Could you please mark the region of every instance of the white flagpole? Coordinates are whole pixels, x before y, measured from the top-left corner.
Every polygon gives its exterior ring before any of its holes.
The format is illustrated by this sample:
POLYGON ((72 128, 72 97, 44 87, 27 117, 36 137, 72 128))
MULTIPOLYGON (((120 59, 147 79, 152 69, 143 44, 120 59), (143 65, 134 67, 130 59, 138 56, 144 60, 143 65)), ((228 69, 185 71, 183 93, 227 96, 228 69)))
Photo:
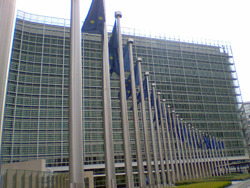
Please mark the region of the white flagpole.
POLYGON ((159 115, 160 115, 161 124, 162 134, 163 146, 165 154, 165 159, 167 170, 168 185, 171 186, 171 177, 169 165, 169 161, 167 149, 166 139, 165 135, 165 131, 163 117, 161 106, 161 101, 160 97, 161 93, 160 92, 156 93, 158 94, 158 99, 157 99, 158 101, 160 113, 159 115))
POLYGON ((204 157, 202 157, 203 163, 205 165, 203 165, 205 168, 205 173, 206 177, 210 177, 210 169, 208 169, 208 167, 206 163, 206 157, 204 151, 203 143, 201 135, 201 131, 199 129, 197 132, 198 139, 201 141, 200 145, 201 143, 200 154, 202 156, 204 157))
MULTIPOLYGON (((208 153, 210 160, 210 162, 213 174, 215 175, 213 176, 217 176, 217 173, 216 173, 214 161, 212 155, 212 145, 210 151, 208 149, 207 152, 208 153)), ((206 137, 208 137, 208 134, 206 134, 206 137)), ((209 143, 210 145, 210 140, 209 143)))
MULTIPOLYGON (((202 148, 197 148, 199 152, 200 158, 200 162, 203 175, 204 178, 208 177, 206 173, 207 173, 207 168, 206 167, 205 160, 202 156, 202 148)), ((195 129, 196 134, 197 136, 197 140, 198 138, 197 142, 199 142, 199 134, 198 129, 195 129)), ((201 142, 200 144, 202 144, 201 142)))
POLYGON ((123 52, 122 43, 122 37, 121 32, 120 19, 122 15, 120 11, 115 12, 115 14, 117 20, 118 32, 119 49, 118 52, 119 56, 120 76, 120 90, 121 110, 122 125, 123 133, 123 138, 124 158, 125 162, 126 184, 126 188, 130 188, 134 187, 134 183, 132 171, 131 149, 130 145, 130 141, 129 128, 127 111, 126 96, 125 82, 124 71, 123 52))
MULTIPOLYGON (((223 159, 221 153, 221 147, 220 149, 218 145, 218 152, 217 150, 218 154, 218 155, 220 159, 220 165, 221 163, 220 170, 222 171, 222 175, 225 174, 223 168, 224 164, 223 166, 223 159)), ((217 140, 217 144, 220 143, 220 139, 218 137, 217 140)))
POLYGON ((192 179, 191 171, 190 167, 191 163, 191 159, 190 161, 191 158, 189 158, 188 152, 186 144, 186 137, 184 133, 184 127, 185 125, 183 124, 183 119, 181 118, 180 120, 182 123, 181 122, 182 127, 181 127, 184 140, 183 142, 186 158, 186 163, 188 171, 187 179, 188 177, 188 179, 192 179))
MULTIPOLYGON (((12 48, 13 42, 15 25, 16 17, 16 0, 0 0, 0 48, 1 46, 0 55, 0 173, 1 171, 1 162, 2 146, 4 123, 4 114, 5 112, 6 98, 8 81, 10 65, 12 48)), ((0 175, 0 188, 2 183, 1 178, 1 172, 0 175)))
MULTIPOLYGON (((172 151, 171 140, 169 130, 169 126, 170 126, 172 125, 168 125, 168 121, 169 121, 167 118, 167 113, 165 104, 166 100, 164 99, 162 99, 163 105, 163 110, 165 118, 165 124, 167 136, 168 142, 169 155, 172 173, 171 180, 172 178, 172 181, 170 185, 171 186, 172 186, 172 182, 175 182, 176 180, 175 174, 175 170, 173 162, 173 158, 172 154, 173 155, 172 151)), ((171 176, 171 173, 170 174, 171 176)))
MULTIPOLYGON (((197 178, 195 176, 195 172, 194 167, 195 163, 192 159, 192 153, 190 144, 188 140, 189 140, 189 137, 187 133, 187 138, 186 143, 188 147, 188 151, 190 164, 192 173, 192 177, 190 173, 190 178, 193 179, 197 178)), ((187 124, 188 123, 184 122, 185 129, 187 132, 188 126, 187 128, 187 124)))
POLYGON ((188 127, 190 135, 191 148, 193 153, 193 159, 195 170, 196 179, 197 178, 199 178, 198 165, 197 167, 198 163, 197 165, 198 162, 197 162, 195 153, 194 148, 193 142, 191 128, 189 123, 188 126, 188 127))
POLYGON ((146 185, 145 179, 144 176, 144 170, 142 156, 141 145, 140 130, 138 117, 137 100, 135 82, 135 77, 133 60, 132 51, 132 47, 133 39, 129 38, 128 40, 129 48, 130 63, 131 81, 132 99, 133 117, 134 128, 135 136, 136 153, 137 159, 138 176, 139 182, 139 187, 145 187, 146 185))
POLYGON ((216 137, 213 137, 215 144, 215 155, 217 159, 218 169, 218 171, 219 175, 223 175, 221 173, 221 159, 218 153, 218 151, 216 147, 217 143, 215 142, 217 142, 215 138, 216 137))
POLYGON ((200 178, 203 178, 204 177, 201 170, 201 166, 199 158, 199 155, 196 142, 195 139, 196 141, 195 134, 195 130, 193 126, 192 128, 192 132, 194 140, 194 144, 193 142, 194 146, 194 148, 196 156, 196 159, 198 168, 198 172, 200 176, 200 178))
MULTIPOLYGON (((109 60, 108 44, 108 40, 107 25, 105 21, 104 24, 104 28, 102 42, 102 81, 102 98, 103 96, 102 103, 102 107, 103 117, 104 139, 105 161, 106 184, 106 187, 114 188, 117 187, 116 182, 115 172, 114 151, 113 139, 112 118, 111 103, 110 82, 109 60)), ((106 13, 105 0, 103 0, 104 9, 104 13, 106 16, 106 13)))
POLYGON ((157 105, 156 100, 157 98, 155 90, 156 85, 154 82, 152 85, 154 99, 151 100, 154 100, 155 111, 156 123, 156 127, 157 135, 158 143, 159 151, 160 159, 161 171, 163 186, 167 187, 165 186, 168 186, 166 184, 166 180, 165 169, 163 160, 162 147, 160 133, 159 126, 159 122, 157 109, 157 105))
POLYGON ((170 128, 172 140, 173 149, 175 162, 175 168, 176 176, 177 176, 175 180, 176 181, 180 181, 180 174, 178 166, 177 157, 176 151, 175 142, 172 124, 172 120, 170 110, 170 105, 168 105, 167 108, 170 126, 170 128))
MULTIPOLYGON (((225 155, 225 162, 227 163, 227 167, 228 169, 227 174, 230 174, 231 173, 229 165, 229 161, 227 155, 227 151, 226 153, 225 146, 223 138, 222 141, 224 146, 223 151, 224 154, 225 152, 224 157, 225 155)), ((226 169, 226 165, 225 163, 225 167, 226 169)))
POLYGON ((148 101, 148 108, 149 112, 150 126, 151 134, 152 146, 154 162, 154 167, 155 171, 156 181, 157 188, 160 188, 161 186, 161 182, 160 178, 158 162, 156 146, 156 141, 154 127, 153 121, 152 112, 151 100, 155 100, 153 99, 150 100, 149 81, 148 83, 149 72, 145 72, 145 74, 147 85, 148 101))
POLYGON ((213 146, 212 142, 212 138, 211 135, 209 135, 211 147, 212 158, 213 158, 215 172, 216 176, 220 176, 219 175, 217 167, 217 163, 215 158, 213 146))
POLYGON ((70 53, 69 76, 69 177, 70 187, 83 188, 84 186, 83 159, 83 148, 82 127, 83 123, 82 122, 82 83, 83 77, 82 73, 81 42, 80 12, 80 0, 71 0, 71 16, 70 39, 70 53))
MULTIPOLYGON (((206 157, 208 169, 209 169, 209 176, 212 177, 213 175, 212 169, 209 156, 208 153, 207 145, 206 144, 204 140, 205 145, 204 143, 205 147, 203 150, 203 154, 205 158, 206 157)), ((200 130, 200 137, 203 138, 203 141, 205 136, 204 131, 202 134, 200 130)))
POLYGON ((227 174, 227 169, 226 171, 227 167, 226 164, 226 160, 223 150, 222 143, 222 139, 220 139, 221 149, 221 153, 223 160, 223 165, 225 170, 225 174, 227 174))
POLYGON ((143 127, 144 135, 145 150, 147 165, 148 177, 149 187, 152 187, 153 185, 152 167, 151 166, 151 156, 149 148, 148 131, 148 129, 146 117, 145 103, 144 98, 144 92, 142 76, 141 71, 141 65, 142 59, 138 57, 137 60, 139 72, 140 87, 141 98, 142 114, 143 127))
MULTIPOLYGON (((177 123, 175 119, 176 115, 175 117, 175 110, 172 110, 172 112, 173 116, 172 114, 173 119, 172 120, 174 124, 175 130, 176 145, 177 145, 178 158, 180 170, 181 178, 180 180, 184 180, 183 171, 181 160, 181 155, 179 143, 179 140, 177 132, 177 123)), ((178 168, 178 165, 177 166, 178 168)))
POLYGON ((188 164, 187 162, 187 158, 185 157, 184 152, 182 140, 181 134, 182 134, 180 127, 179 120, 179 116, 178 114, 176 115, 177 119, 176 125, 179 131, 180 138, 179 142, 180 140, 181 152, 182 158, 183 164, 182 162, 185 174, 184 179, 185 177, 187 181, 189 179, 187 171, 186 164, 188 164))

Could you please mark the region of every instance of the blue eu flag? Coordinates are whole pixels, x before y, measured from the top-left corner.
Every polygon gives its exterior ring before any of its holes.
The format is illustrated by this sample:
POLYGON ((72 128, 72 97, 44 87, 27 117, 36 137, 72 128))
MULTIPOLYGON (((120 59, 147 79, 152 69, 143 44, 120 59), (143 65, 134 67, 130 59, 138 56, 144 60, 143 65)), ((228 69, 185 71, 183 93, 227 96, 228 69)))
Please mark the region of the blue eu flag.
POLYGON ((105 19, 104 9, 103 0, 93 0, 87 16, 84 23, 82 27, 82 32, 98 34, 103 34, 103 31, 105 19))
POLYGON ((124 71, 130 71, 130 61, 129 50, 129 46, 127 43, 123 49, 123 53, 124 65, 124 71))
POLYGON ((139 70, 138 63, 137 63, 134 68, 135 80, 135 85, 138 86, 140 85, 139 74, 139 70))
POLYGON ((132 91, 130 90, 132 89, 131 84, 131 73, 125 81, 126 93, 126 99, 128 99, 131 95, 132 91))
POLYGON ((118 51, 119 45, 118 40, 118 36, 117 31, 116 20, 113 28, 112 34, 109 41, 109 63, 111 68, 110 69, 110 75, 111 73, 111 76, 114 71, 119 77, 120 73, 119 60, 118 51))
POLYGON ((152 89, 150 97, 151 103, 151 107, 154 107, 154 96, 153 91, 152 89))

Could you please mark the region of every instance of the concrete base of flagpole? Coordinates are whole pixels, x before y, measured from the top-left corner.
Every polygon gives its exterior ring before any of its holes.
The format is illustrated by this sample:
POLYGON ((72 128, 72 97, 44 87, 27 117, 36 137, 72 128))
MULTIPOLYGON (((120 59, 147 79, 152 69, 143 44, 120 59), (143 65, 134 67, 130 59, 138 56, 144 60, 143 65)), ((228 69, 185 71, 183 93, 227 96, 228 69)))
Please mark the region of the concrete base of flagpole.
POLYGON ((84 183, 70 183, 70 188, 83 188, 84 187, 84 183))

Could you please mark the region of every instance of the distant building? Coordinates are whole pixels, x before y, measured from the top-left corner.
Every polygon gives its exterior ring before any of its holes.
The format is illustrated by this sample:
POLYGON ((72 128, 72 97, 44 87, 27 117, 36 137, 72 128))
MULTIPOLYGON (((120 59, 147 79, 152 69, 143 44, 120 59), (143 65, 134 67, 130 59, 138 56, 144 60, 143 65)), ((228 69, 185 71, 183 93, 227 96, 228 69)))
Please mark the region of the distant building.
MULTIPOLYGON (((11 65, 8 84, 2 152, 2 163, 8 163, 38 159, 46 159, 46 167, 53 171, 68 171, 68 95, 69 73, 69 44, 70 38, 69 20, 34 15, 18 11, 12 52, 11 65)), ((167 100, 167 104, 171 105, 183 119, 202 131, 224 139, 230 161, 237 160, 243 160, 248 158, 246 144, 244 140, 240 115, 241 96, 240 92, 230 45, 227 43, 208 41, 198 43, 190 41, 181 43, 180 39, 149 36, 133 29, 123 29, 123 44, 127 44, 125 40, 129 37, 134 39, 133 49, 134 57, 142 57, 142 70, 150 72, 149 83, 156 83, 156 89, 162 93, 161 97, 167 100)), ((83 123, 84 137, 84 158, 85 170, 94 171, 95 187, 104 186, 105 166, 102 112, 102 82, 101 39, 99 35, 83 34, 84 62, 84 119, 83 123)), ((112 75, 111 84, 114 150, 115 162, 120 165, 116 169, 118 179, 123 179, 124 174, 121 120, 120 115, 120 103, 118 98, 119 86, 118 75, 112 75)), ((128 111, 129 118, 132 153, 132 161, 136 162, 135 144, 133 130, 132 112, 128 111)), ((131 107, 131 100, 128 100, 128 109, 131 107)), ((144 153, 144 144, 142 148, 144 153)))

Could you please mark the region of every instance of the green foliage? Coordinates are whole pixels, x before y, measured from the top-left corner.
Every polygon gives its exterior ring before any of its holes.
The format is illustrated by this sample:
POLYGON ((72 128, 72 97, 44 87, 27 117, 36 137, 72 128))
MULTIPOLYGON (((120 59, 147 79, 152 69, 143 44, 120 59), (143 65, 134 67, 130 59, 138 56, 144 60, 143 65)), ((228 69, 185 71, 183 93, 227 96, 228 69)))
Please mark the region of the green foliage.
POLYGON ((186 185, 178 186, 178 188, 202 188, 200 187, 205 188, 223 188, 229 185, 231 185, 231 181, 215 181, 213 182, 209 182, 197 183, 186 185))

